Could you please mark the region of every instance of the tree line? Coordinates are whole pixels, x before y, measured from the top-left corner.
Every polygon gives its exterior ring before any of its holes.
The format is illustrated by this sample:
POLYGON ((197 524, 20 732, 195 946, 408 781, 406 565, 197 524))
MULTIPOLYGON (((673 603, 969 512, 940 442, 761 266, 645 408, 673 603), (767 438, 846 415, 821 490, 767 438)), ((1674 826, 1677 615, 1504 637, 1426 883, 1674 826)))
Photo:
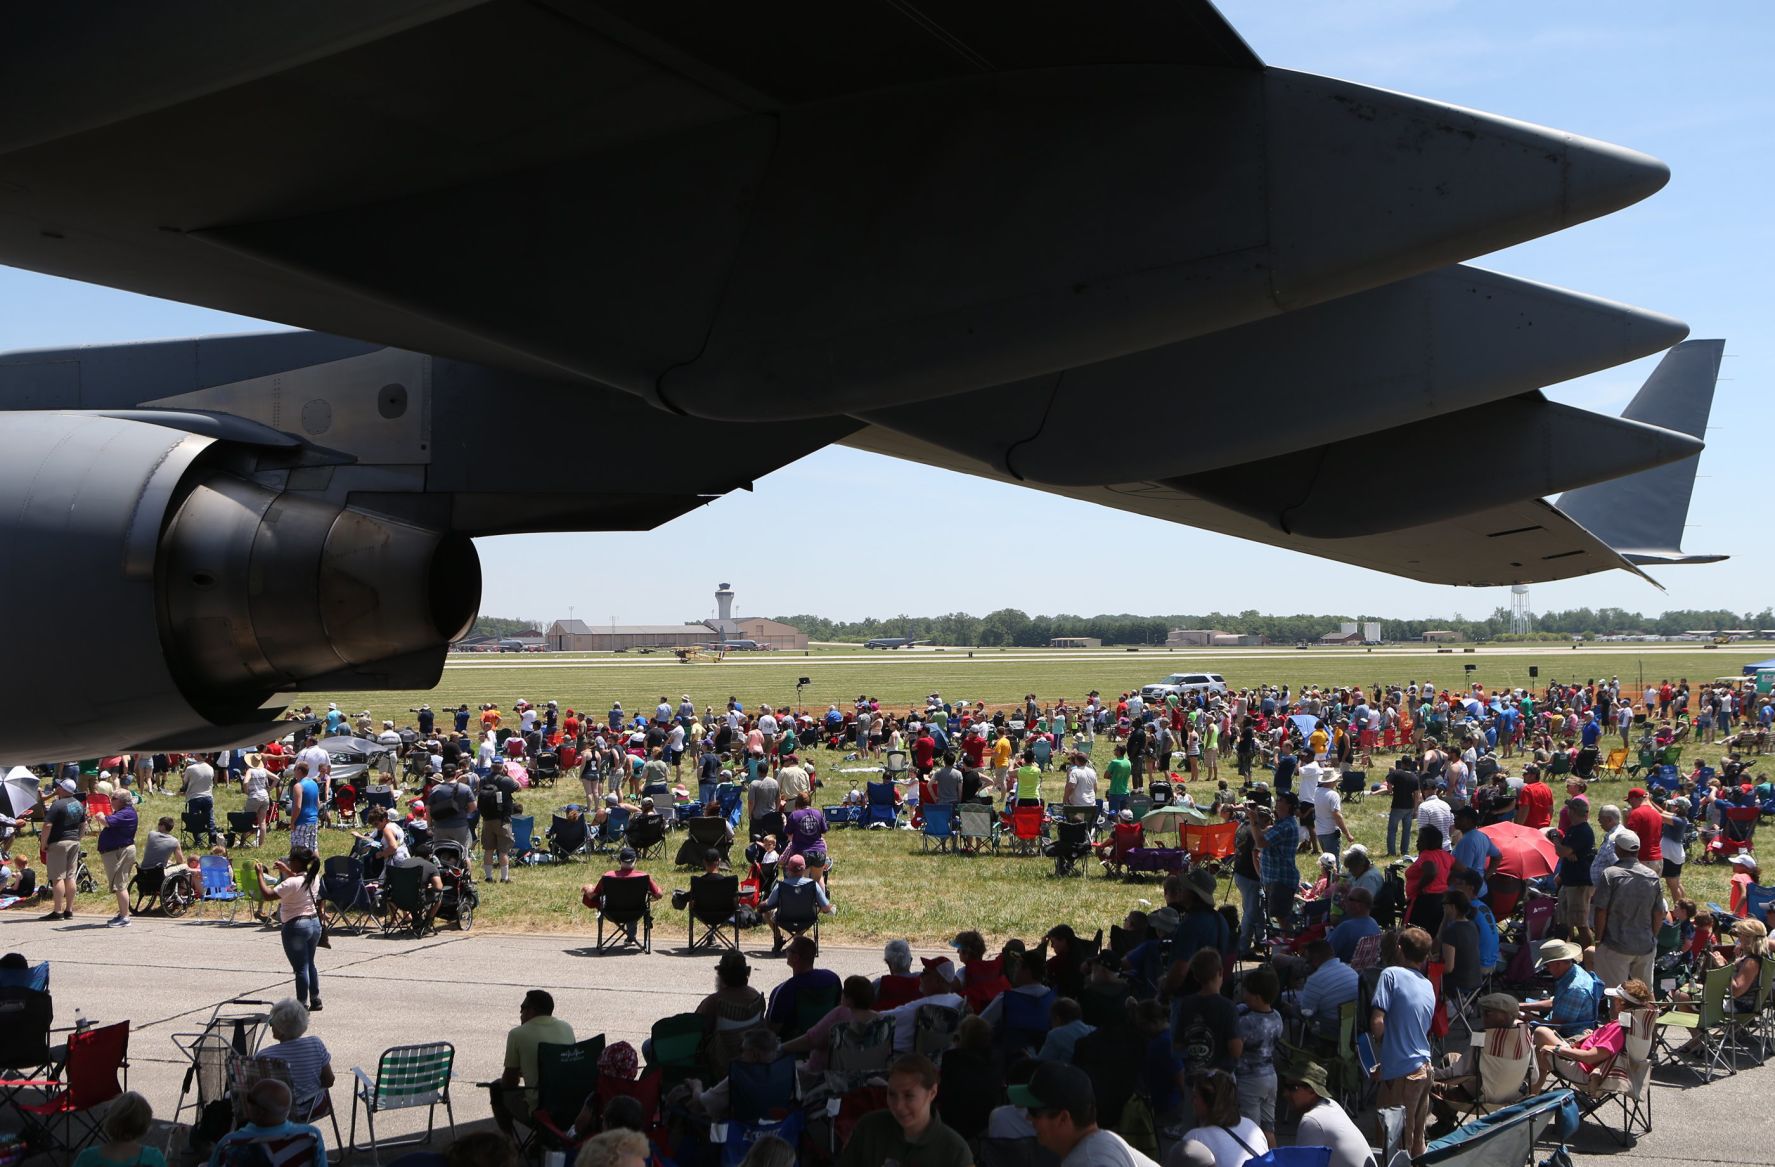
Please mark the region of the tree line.
MULTIPOLYGON (((1315 640, 1349 622, 1381 621, 1383 639, 1394 641, 1419 640, 1426 631, 1451 631, 1464 641, 1520 640, 1511 631, 1511 611, 1502 607, 1477 620, 1460 615, 1402 620, 1374 615, 1311 614, 1267 615, 1254 610, 1156 616, 1121 614, 1032 616, 1011 607, 978 616, 959 611, 935 616, 900 615, 844 622, 806 613, 774 617, 803 631, 813 640, 860 642, 871 638, 904 636, 944 644, 983 647, 1042 647, 1055 637, 1094 637, 1115 645, 1163 645, 1171 628, 1200 629, 1266 637, 1273 644, 1315 640)), ((1633 634, 1670 635, 1699 630, 1775 629, 1775 611, 1675 610, 1652 616, 1616 608, 1579 608, 1533 615, 1531 639, 1560 639, 1633 634)))

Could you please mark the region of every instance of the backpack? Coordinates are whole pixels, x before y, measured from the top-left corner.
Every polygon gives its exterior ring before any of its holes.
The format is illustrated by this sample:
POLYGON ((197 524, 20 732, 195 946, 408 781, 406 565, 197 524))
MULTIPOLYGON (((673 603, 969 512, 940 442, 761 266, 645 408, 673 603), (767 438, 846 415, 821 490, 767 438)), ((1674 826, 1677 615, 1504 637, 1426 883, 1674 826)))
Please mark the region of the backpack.
POLYGON ((490 779, 483 784, 478 797, 478 812, 483 819, 504 819, 510 816, 510 795, 498 785, 496 781, 490 779))

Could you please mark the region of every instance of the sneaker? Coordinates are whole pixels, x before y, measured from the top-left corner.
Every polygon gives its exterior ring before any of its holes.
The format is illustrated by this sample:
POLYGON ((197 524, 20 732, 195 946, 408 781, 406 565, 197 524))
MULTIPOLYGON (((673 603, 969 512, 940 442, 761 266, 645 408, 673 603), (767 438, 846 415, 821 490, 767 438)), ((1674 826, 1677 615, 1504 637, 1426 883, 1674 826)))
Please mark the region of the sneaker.
POLYGON ((771 953, 773 956, 780 955, 784 950, 786 946, 786 942, 780 939, 773 942, 771 953))
POLYGON ((126 917, 117 917, 107 922, 107 926, 112 928, 127 927, 131 925, 131 920, 126 917))
POLYGON ((70 910, 66 910, 61 913, 60 919, 64 920, 72 920, 74 913, 70 910))
POLYGON ((58 921, 63 918, 62 913, 58 911, 53 910, 38 918, 41 921, 58 921))
POLYGON ((319 998, 315 998, 308 1006, 308 1011, 311 1013, 322 1011, 324 1007, 322 1002, 319 998))

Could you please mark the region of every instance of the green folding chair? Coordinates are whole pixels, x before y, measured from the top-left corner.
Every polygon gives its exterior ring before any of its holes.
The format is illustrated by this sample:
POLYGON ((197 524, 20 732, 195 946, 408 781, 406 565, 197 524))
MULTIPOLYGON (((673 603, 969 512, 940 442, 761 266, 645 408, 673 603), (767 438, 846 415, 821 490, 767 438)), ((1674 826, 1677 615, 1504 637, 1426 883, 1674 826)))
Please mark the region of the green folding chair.
POLYGON ((1670 1064, 1688 1070, 1704 1083, 1712 1081, 1716 1074, 1736 1074, 1735 1060, 1729 1054, 1732 1036, 1724 1006, 1734 971, 1731 964, 1707 971, 1703 979, 1699 1001, 1666 1011, 1658 1020, 1662 1028, 1660 1041, 1670 1064), (1695 1042, 1699 1047, 1690 1060, 1677 1053, 1679 1047, 1672 1043, 1673 1034, 1695 1042))
POLYGON ((431 1142, 436 1106, 445 1106, 452 1142, 455 1137, 453 1109, 449 1092, 454 1056, 454 1046, 447 1041, 392 1047, 381 1054, 374 1080, 360 1067, 352 1068, 355 1078, 349 1140, 340 1160, 345 1164, 359 1150, 368 1149, 376 1166, 380 1167, 379 1147, 425 1144, 431 1142), (375 1115, 382 1111, 427 1107, 427 1127, 424 1136, 398 1141, 379 1141, 374 1130, 375 1115), (362 1149, 356 1142, 356 1124, 360 1103, 365 1113, 369 1143, 362 1149))

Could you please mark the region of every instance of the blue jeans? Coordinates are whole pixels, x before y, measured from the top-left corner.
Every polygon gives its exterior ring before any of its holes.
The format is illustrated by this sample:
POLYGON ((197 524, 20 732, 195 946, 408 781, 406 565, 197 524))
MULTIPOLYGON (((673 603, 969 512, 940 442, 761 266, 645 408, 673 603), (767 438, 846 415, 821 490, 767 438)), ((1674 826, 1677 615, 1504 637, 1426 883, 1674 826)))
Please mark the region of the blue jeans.
POLYGON ((213 796, 209 795, 190 796, 187 800, 186 809, 188 813, 203 815, 209 825, 208 843, 214 845, 216 841, 216 835, 213 817, 213 796))
POLYGON ((1260 883, 1257 879, 1241 875, 1235 872, 1232 878, 1241 896, 1241 921, 1238 942, 1238 951, 1242 953, 1250 951, 1258 930, 1260 913, 1260 883))
POLYGON ((1340 852, 1341 832, 1334 830, 1326 834, 1320 834, 1316 836, 1321 853, 1328 853, 1336 856, 1340 852))
POLYGON ((1390 810, 1388 820, 1386 850, 1387 855, 1404 854, 1409 852, 1413 842, 1413 832, 1416 821, 1416 811, 1410 808, 1390 810), (1397 828, 1398 846, 1395 845, 1395 832, 1397 828))
POLYGON ((321 934, 321 924, 317 917, 307 916, 283 922, 281 935, 284 951, 295 975, 295 998, 305 1006, 319 999, 318 974, 315 963, 315 954, 321 934))

